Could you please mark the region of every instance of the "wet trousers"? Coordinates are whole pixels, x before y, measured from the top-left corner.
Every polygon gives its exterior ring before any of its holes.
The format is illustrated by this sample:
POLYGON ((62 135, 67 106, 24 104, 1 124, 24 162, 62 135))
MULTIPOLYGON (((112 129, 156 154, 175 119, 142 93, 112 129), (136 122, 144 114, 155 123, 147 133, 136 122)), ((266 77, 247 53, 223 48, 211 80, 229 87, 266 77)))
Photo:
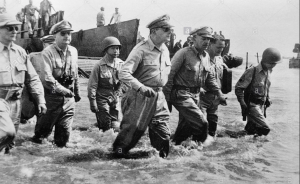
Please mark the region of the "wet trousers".
POLYGON ((181 144, 181 142, 186 140, 187 138, 192 137, 192 140, 203 142, 206 140, 207 136, 208 123, 204 115, 200 109, 199 106, 199 93, 190 93, 189 91, 185 90, 179 90, 173 89, 171 93, 171 98, 172 104, 179 112, 179 120, 177 128, 174 135, 173 141, 174 141, 176 145, 181 144))
POLYGON ((247 123, 245 127, 245 131, 246 130, 248 135, 252 135, 256 134, 259 136, 264 135, 268 135, 268 134, 270 131, 270 129, 266 123, 266 120, 264 116, 264 110, 263 105, 258 105, 251 102, 250 101, 249 109, 247 117, 247 123))
POLYGON ((146 97, 139 93, 134 90, 129 90, 123 98, 122 101, 122 106, 123 118, 121 122, 121 129, 113 145, 113 149, 115 153, 120 154, 125 154, 131 149, 135 146, 148 127, 149 132, 149 136, 152 146, 158 150, 161 157, 167 157, 169 151, 169 147, 170 131, 168 126, 169 118, 169 112, 166 100, 164 95, 161 90, 157 92, 155 96, 150 98, 146 97))
POLYGON ((46 94, 45 97, 46 102, 47 110, 46 114, 41 116, 37 118, 37 122, 35 128, 35 138, 39 139, 42 138, 47 138, 51 133, 54 126, 55 126, 54 139, 54 143, 59 147, 64 147, 69 140, 69 138, 75 110, 75 102, 74 97, 70 98, 55 95, 51 94, 46 94))
POLYGON ((218 115, 218 109, 219 101, 215 99, 217 99, 217 95, 214 94, 210 92, 206 92, 206 93, 202 95, 201 93, 200 98, 200 108, 204 115, 207 119, 208 123, 208 134, 211 136, 215 136, 215 133, 217 129, 218 115))
POLYGON ((119 99, 113 98, 108 99, 106 98, 97 98, 97 105, 99 110, 100 111, 96 113, 97 123, 100 130, 101 128, 104 132, 105 131, 111 128, 112 128, 112 121, 116 121, 118 120, 119 112, 117 109, 117 105, 119 105, 117 101, 119 99), (113 100, 110 100, 111 99, 113 100))
POLYGON ((21 112, 21 101, 19 100, 5 100, 1 98, 0 99, 0 151, 5 147, 12 143, 14 139, 18 129, 20 120, 21 112))

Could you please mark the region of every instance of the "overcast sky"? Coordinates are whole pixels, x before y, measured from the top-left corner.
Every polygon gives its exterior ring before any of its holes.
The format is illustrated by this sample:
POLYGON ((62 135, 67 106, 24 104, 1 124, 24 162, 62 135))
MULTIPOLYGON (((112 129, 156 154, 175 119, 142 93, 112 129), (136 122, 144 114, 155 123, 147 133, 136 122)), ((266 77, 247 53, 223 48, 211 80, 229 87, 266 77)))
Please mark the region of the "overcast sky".
MULTIPOLYGON (((134 19, 140 19, 140 24, 139 29, 142 35, 147 38, 149 31, 145 27, 150 21, 159 16, 165 14, 169 14, 178 40, 186 40, 187 35, 183 34, 185 29, 194 28, 202 26, 210 26, 217 32, 221 31, 225 37, 231 40, 231 46, 230 50, 233 54, 245 57, 247 51, 249 54, 249 60, 255 60, 254 56, 257 52, 261 55, 264 49, 270 47, 278 48, 282 52, 283 56, 289 57, 296 56, 292 51, 294 47, 295 43, 299 43, 299 0, 51 0, 56 11, 61 10, 65 11, 64 18, 72 23, 75 30, 96 28, 96 16, 101 6, 105 7, 106 23, 108 23, 117 6, 122 16, 122 21, 134 19)), ((8 12, 15 14, 30 1, 27 0, 6 0, 8 12)), ((34 5, 39 6, 40 0, 33 0, 34 5)))

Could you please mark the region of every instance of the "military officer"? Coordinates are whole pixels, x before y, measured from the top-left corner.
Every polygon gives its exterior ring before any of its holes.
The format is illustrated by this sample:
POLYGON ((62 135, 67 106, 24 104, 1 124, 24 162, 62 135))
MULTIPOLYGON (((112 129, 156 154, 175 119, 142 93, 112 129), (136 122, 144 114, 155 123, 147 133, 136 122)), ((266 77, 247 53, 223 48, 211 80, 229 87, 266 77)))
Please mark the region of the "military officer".
MULTIPOLYGON (((208 133, 210 136, 214 137, 216 132, 218 119, 218 109, 219 101, 216 94, 204 85, 204 86, 201 87, 200 103, 200 107, 202 111, 207 119, 208 123, 208 133)), ((212 39, 208 51, 210 57, 210 61, 208 63, 208 67, 210 67, 211 71, 213 74, 219 87, 221 88, 222 81, 223 75, 223 67, 228 67, 224 63, 221 54, 225 47, 225 40, 224 36, 219 35, 215 34, 212 39)))
POLYGON ((121 122, 121 129, 113 145, 113 149, 116 155, 123 156, 132 148, 133 148, 144 133, 148 126, 151 145, 159 151, 160 157, 167 157, 169 150, 169 145, 170 131, 168 127, 169 117, 169 112, 165 98, 161 88, 166 84, 171 65, 169 55, 168 49, 164 43, 170 40, 171 31, 170 28, 172 27, 169 22, 170 18, 168 15, 163 15, 153 21, 146 27, 150 29, 150 35, 148 39, 137 44, 129 55, 122 68, 119 76, 120 80, 129 85, 130 87, 122 101, 122 106, 123 118, 121 122))
POLYGON ((31 140, 37 143, 42 143, 42 140, 50 135, 55 125, 54 142, 58 147, 63 147, 68 146, 67 143, 69 140, 75 109, 75 102, 77 102, 81 99, 79 91, 78 70, 77 60, 78 56, 77 49, 69 45, 71 41, 71 36, 72 26, 68 21, 64 20, 57 23, 51 28, 50 33, 54 35, 55 39, 55 43, 49 46, 42 51, 43 62, 42 63, 43 70, 41 70, 40 77, 45 90, 45 97, 47 104, 48 111, 44 116, 38 117, 35 129, 35 134, 31 140))
MULTIPOLYGON (((15 136, 19 125, 21 113, 21 100, 22 90, 25 84, 37 103, 39 115, 46 113, 46 108, 44 96, 43 86, 24 49, 14 43, 13 43, 16 39, 18 29, 21 22, 16 21, 14 16, 4 13, 6 14, 0 14, 0 80, 0 151, 9 144, 10 146, 15 136)), ((6 152, 9 152, 9 147, 7 147, 6 152)))
POLYGON ((205 84, 217 97, 221 103, 226 103, 226 101, 222 94, 218 85, 209 67, 206 67, 210 59, 209 54, 205 51, 208 47, 212 36, 212 28, 208 27, 200 27, 190 32, 194 45, 190 47, 186 47, 178 51, 171 60, 172 65, 170 74, 168 80, 168 82, 164 88, 164 92, 166 96, 167 101, 173 105, 179 112, 179 123, 174 136, 173 140, 177 145, 191 136, 193 141, 204 142, 207 137, 207 121, 199 107, 199 103, 200 87, 205 84))

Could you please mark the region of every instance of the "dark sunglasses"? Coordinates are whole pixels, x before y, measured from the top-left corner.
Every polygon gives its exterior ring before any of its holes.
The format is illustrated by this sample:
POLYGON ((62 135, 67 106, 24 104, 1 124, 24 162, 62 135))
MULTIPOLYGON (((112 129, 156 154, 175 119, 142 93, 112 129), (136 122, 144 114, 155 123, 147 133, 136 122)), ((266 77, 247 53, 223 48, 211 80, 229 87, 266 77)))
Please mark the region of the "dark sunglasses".
POLYGON ((168 32, 172 29, 169 28, 161 27, 161 28, 164 32, 168 32))
POLYGON ((62 36, 65 36, 66 34, 71 35, 71 32, 69 31, 64 31, 60 32, 61 37, 62 36))
POLYGON ((10 32, 16 30, 14 31, 18 31, 20 29, 16 26, 7 26, 3 27, 5 28, 10 32))

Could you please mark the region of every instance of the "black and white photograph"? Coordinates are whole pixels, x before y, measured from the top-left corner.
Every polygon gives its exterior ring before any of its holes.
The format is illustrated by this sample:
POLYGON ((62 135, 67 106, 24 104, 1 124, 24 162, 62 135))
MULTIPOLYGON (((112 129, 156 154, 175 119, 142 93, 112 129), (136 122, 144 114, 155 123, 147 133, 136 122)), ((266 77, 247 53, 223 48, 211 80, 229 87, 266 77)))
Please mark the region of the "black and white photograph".
POLYGON ((143 184, 154 183, 191 184, 195 183, 212 184, 299 184, 299 101, 300 59, 299 0, 0 0, 0 184, 108 184, 128 183, 143 184))

